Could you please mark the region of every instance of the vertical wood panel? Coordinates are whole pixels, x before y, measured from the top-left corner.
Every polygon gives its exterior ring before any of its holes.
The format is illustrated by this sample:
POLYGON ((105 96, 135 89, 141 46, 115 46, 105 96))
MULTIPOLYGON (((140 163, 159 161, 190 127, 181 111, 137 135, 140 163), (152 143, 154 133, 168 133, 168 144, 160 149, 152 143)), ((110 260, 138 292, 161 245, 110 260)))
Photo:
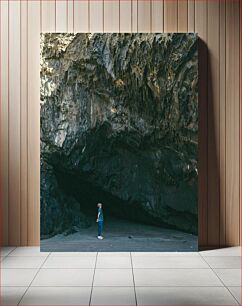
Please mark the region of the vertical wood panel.
POLYGON ((215 1, 208 1, 208 79, 207 77, 208 85, 208 161, 208 244, 212 246, 219 246, 220 209, 219 208, 219 179, 220 175, 219 166, 219 148, 220 144, 219 142, 220 112, 219 97, 220 99, 219 90, 219 2, 215 1))
POLYGON ((198 179, 199 191, 198 189, 199 223, 199 246, 206 246, 208 241, 207 233, 207 214, 208 210, 207 203, 207 139, 207 73, 207 44, 206 46, 207 38, 207 1, 195 1, 195 31, 198 32, 200 40, 199 41, 199 117, 198 154, 198 172, 199 174, 198 179))
POLYGON ((85 33, 89 31, 89 22, 88 18, 89 14, 89 1, 85 0, 80 0, 82 1, 76 0, 74 0, 74 32, 83 32, 85 33))
POLYGON ((20 2, 14 1, 10 1, 9 4, 9 221, 10 225, 9 232, 9 243, 12 245, 20 245, 20 2))
POLYGON ((2 212, 1 221, 2 241, 3 245, 9 245, 8 234, 8 211, 9 203, 8 198, 9 176, 9 171, 8 167, 9 163, 9 153, 8 149, 9 145, 8 120, 8 108, 9 104, 8 89, 8 39, 9 41, 8 32, 8 2, 4 1, 0 1, 1 9, 1 67, 0 71, 1 77, 1 91, 0 89, 1 101, 0 121, 1 135, 0 133, 1 141, 0 143, 1 147, 1 151, 0 155, 1 161, 0 165, 1 167, 1 214, 2 212))
POLYGON ((28 160, 28 245, 38 245, 40 237, 40 159, 40 86, 39 67, 40 43, 39 39, 40 27, 40 2, 36 0, 37 1, 28 1, 28 115, 28 160))
POLYGON ((180 0, 164 0, 164 32, 177 32, 178 30, 178 1, 182 1, 180 0))
POLYGON ((240 165, 239 169, 240 173, 239 181, 240 179, 239 186, 239 193, 240 201, 239 205, 240 213, 240 221, 239 228, 240 232, 239 234, 240 246, 242 246, 242 201, 242 47, 241 49, 242 41, 242 29, 241 31, 242 25, 242 5, 240 0, 240 16, 239 14, 240 20, 239 19, 240 29, 240 42, 239 46, 240 48, 239 52, 240 70, 240 124, 240 148, 239 146, 240 152, 240 165))
POLYGON ((41 12, 40 1, 29 1, 9 1, 10 8, 8 21, 8 1, 1 1, 1 161, 1 182, 2 200, 4 204, 4 244, 38 245, 39 241, 39 114, 39 42, 40 20, 43 32, 59 31, 91 32, 138 32, 176 32, 197 31, 201 39, 199 43, 199 210, 199 245, 237 245, 239 241, 239 145, 239 34, 239 0, 225 1, 189 0, 119 0, 111 0, 103 2, 102 0, 81 0, 41 1, 41 12), (8 51, 9 55, 9 75, 8 72, 8 51), (8 23, 10 28, 8 37, 8 23), (206 44, 210 50, 208 54, 206 44))
POLYGON ((184 33, 188 31, 188 1, 190 0, 178 0, 178 32, 180 32, 184 33))
POLYGON ((41 0, 41 16, 42 32, 55 32, 56 26, 56 1, 54 0, 49 1, 43 0, 41 0))
POLYGON ((74 30, 74 11, 73 13, 74 8, 74 4, 73 0, 68 0, 67 3, 67 21, 68 27, 67 31, 69 32, 73 32, 74 30))
POLYGON ((195 32, 195 0, 188 0, 188 32, 195 32))
POLYGON ((228 1, 226 4, 226 246, 234 245, 239 243, 239 196, 239 119, 239 90, 240 86, 239 82, 240 78, 239 71, 239 45, 240 41, 239 28, 240 24, 239 23, 239 1, 228 1))
POLYGON ((21 47, 20 68, 21 72, 20 81, 21 97, 20 95, 21 107, 20 114, 21 120, 20 129, 21 151, 20 168, 21 174, 20 178, 21 206, 21 245, 27 245, 27 198, 28 188, 27 167, 28 163, 27 158, 28 157, 27 152, 28 147, 27 132, 28 127, 27 122, 28 118, 27 105, 27 55, 28 57, 27 48, 27 38, 28 33, 27 22, 28 15, 27 14, 27 1, 23 0, 25 1, 21 1, 21 47))
POLYGON ((56 32, 60 33, 61 32, 67 32, 67 26, 68 28, 67 21, 67 1, 69 0, 57 0, 56 3, 56 32))
POLYGON ((163 32, 164 30, 164 10, 164 1, 162 0, 156 1, 158 0, 153 0, 152 3, 152 22, 151 26, 152 28, 152 32, 156 33, 163 32))
POLYGON ((226 220, 226 166, 226 136, 225 138, 226 132, 226 64, 225 66, 226 60, 226 51, 225 53, 226 46, 225 41, 226 43, 226 35, 225 31, 226 19, 225 0, 221 0, 220 3, 220 52, 219 56, 220 62, 220 74, 219 78, 220 84, 220 146, 219 150, 220 158, 220 246, 225 246, 226 220))
POLYGON ((132 21, 131 17, 132 11, 132 4, 131 0, 121 0, 120 3, 120 32, 128 33, 132 32, 132 21))
POLYGON ((119 32, 119 25, 120 27, 119 20, 120 13, 119 10, 119 1, 115 0, 110 0, 108 1, 104 1, 104 32, 119 32))
POLYGON ((138 0, 132 0, 132 32, 134 33, 138 31, 138 0))
POLYGON ((151 32, 151 0, 141 0, 139 1, 138 2, 138 32, 146 33, 147 32, 151 32))
POLYGON ((92 0, 94 1, 90 1, 90 32, 102 32, 104 31, 103 26, 103 0, 92 0))

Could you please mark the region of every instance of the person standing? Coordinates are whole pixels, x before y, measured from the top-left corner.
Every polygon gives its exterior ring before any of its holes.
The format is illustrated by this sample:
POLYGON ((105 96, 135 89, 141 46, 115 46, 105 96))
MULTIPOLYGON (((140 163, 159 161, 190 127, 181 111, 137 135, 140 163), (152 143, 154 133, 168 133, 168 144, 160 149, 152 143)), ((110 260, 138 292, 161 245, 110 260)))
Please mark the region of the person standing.
POLYGON ((97 205, 98 209, 98 213, 96 222, 98 223, 98 236, 97 238, 101 240, 103 239, 102 233, 103 229, 104 218, 103 217, 102 203, 98 203, 97 205))

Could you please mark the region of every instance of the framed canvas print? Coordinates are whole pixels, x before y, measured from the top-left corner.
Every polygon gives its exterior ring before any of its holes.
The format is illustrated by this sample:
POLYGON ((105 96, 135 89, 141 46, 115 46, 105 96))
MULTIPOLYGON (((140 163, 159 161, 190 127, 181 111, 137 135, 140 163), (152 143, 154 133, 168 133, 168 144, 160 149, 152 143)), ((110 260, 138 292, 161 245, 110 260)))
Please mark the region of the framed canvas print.
POLYGON ((166 251, 196 251, 198 247, 197 235, 198 229, 198 53, 198 37, 196 33, 157 33, 153 34, 81 33, 46 33, 40 35, 41 55, 40 75, 41 83, 40 87, 41 149, 41 251, 106 251, 110 252, 123 251, 161 252, 166 251))

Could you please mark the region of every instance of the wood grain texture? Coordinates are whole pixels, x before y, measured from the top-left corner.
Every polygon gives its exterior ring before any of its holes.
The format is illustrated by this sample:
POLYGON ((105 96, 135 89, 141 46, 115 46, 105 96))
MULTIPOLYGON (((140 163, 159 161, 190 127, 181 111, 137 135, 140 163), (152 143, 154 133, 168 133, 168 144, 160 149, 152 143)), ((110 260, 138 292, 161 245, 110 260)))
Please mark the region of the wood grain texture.
POLYGON ((240 177, 239 188, 240 196, 239 194, 240 200, 240 225, 239 223, 240 229, 240 245, 242 245, 242 202, 242 118, 242 75, 241 77, 242 71, 242 50, 241 46, 242 42, 242 5, 240 0, 240 22, 239 20, 240 26, 240 56, 239 60, 240 64, 240 177))
POLYGON ((164 0, 164 32, 168 32, 169 33, 178 31, 178 0, 164 0))
POLYGON ((226 246, 226 136, 225 138, 226 132, 226 64, 225 66, 226 60, 226 11, 225 4, 226 0, 222 0, 220 3, 220 32, 219 65, 220 73, 219 77, 220 87, 220 125, 219 130, 220 136, 219 151, 220 159, 219 157, 220 166, 219 164, 220 184, 220 217, 220 246, 226 246))
POLYGON ((138 0, 132 0, 132 32, 134 33, 138 31, 138 0))
POLYGON ((129 33, 132 31, 132 1, 130 0, 121 0, 120 3, 120 32, 129 33))
POLYGON ((103 0, 92 0, 94 1, 90 1, 90 32, 102 32, 104 31, 103 16, 103 7, 104 5, 103 0))
POLYGON ((41 0, 41 19, 42 31, 43 33, 54 32, 56 31, 56 1, 54 0, 51 1, 41 0))
POLYGON ((151 21, 151 30, 153 33, 160 32, 164 32, 164 1, 162 0, 158 1, 156 0, 152 0, 152 4, 151 21))
POLYGON ((9 131, 8 127, 9 125, 8 115, 9 115, 8 109, 9 105, 8 84, 9 76, 8 66, 9 36, 8 7, 8 2, 4 1, 0 1, 1 9, 1 55, 1 67, 0 71, 1 77, 1 84, 0 89, 1 100, 0 107, 1 105, 0 114, 0 138, 1 142, 0 143, 1 147, 0 156, 1 160, 0 160, 1 190, 1 212, 2 216, 1 229, 2 234, 1 237, 1 242, 4 246, 9 244, 8 233, 8 215, 9 201, 8 197, 9 191, 9 131))
POLYGON ((190 0, 178 0, 178 32, 184 33, 188 31, 188 1, 190 0))
POLYGON ((198 184, 198 196, 199 220, 198 224, 199 238, 199 246, 208 246, 208 222, 207 218, 208 214, 208 201, 207 186, 208 175, 207 168, 208 164, 207 153, 208 148, 207 143, 208 136, 207 125, 208 121, 207 100, 207 34, 207 0, 203 1, 195 1, 195 30, 199 35, 199 124, 198 147, 198 171, 199 175, 198 184))
POLYGON ((21 93, 20 98, 20 150, 21 148, 20 155, 20 197, 21 209, 20 213, 21 237, 21 245, 27 245, 28 230, 27 225, 27 210, 28 188, 28 156, 27 152, 28 148, 28 141, 27 137, 28 133, 28 126, 27 122, 28 118, 27 89, 27 68, 28 54, 27 50, 28 34, 28 12, 27 1, 21 1, 21 29, 20 27, 21 42, 20 70, 21 75, 20 78, 20 89, 21 93))
POLYGON ((231 246, 239 243, 240 238, 238 229, 240 221, 239 219, 240 215, 239 205, 239 140, 239 120, 240 104, 239 100, 240 96, 240 76, 239 69, 240 65, 239 60, 239 45, 240 41, 239 28, 239 14, 240 10, 238 1, 230 1, 226 3, 226 136, 226 212, 226 245, 231 246))
MULTIPOLYGON (((28 223, 28 245, 39 245, 40 235, 40 82, 39 69, 40 65, 39 61, 40 47, 39 32, 40 34, 40 1, 28 1, 28 80, 28 153, 28 209, 27 213, 28 223)), ((46 25, 43 25, 45 29, 48 29, 46 25)))
POLYGON ((83 32, 84 33, 89 31, 89 2, 88 0, 84 0, 78 1, 80 0, 74 0, 74 29, 74 33, 81 32, 83 32))
POLYGON ((68 0, 67 3, 67 31, 72 33, 74 29, 74 1, 72 0, 68 0))
POLYGON ((104 1, 104 32, 114 32, 118 33, 120 30, 120 2, 116 0, 110 0, 108 1, 104 1))
POLYGON ((220 241, 219 237, 220 223, 220 214, 219 182, 220 176, 219 169, 219 165, 220 153, 219 155, 220 137, 219 131, 220 125, 220 106, 219 67, 219 2, 215 1, 208 1, 208 29, 207 33, 208 57, 208 69, 207 73, 208 93, 208 134, 207 138, 208 144, 208 218, 208 245, 219 246, 220 241))
POLYGON ((188 32, 195 32, 195 1, 197 0, 188 0, 188 32))
POLYGON ((1 198, 3 208, 2 243, 6 245, 39 245, 39 205, 40 198, 39 147, 39 31, 48 32, 61 31, 76 32, 178 32, 197 32, 200 38, 199 47, 199 150, 198 154, 199 164, 199 243, 200 247, 238 245, 240 237, 240 192, 239 188, 240 138, 240 103, 239 98, 240 90, 239 65, 240 61, 239 0, 228 1, 188 0, 110 0, 106 1, 100 0, 42 0, 28 1, 2 0, 1 5, 1 128, 1 198))
POLYGON ((138 20, 137 31, 143 33, 147 33, 151 32, 151 11, 152 13, 151 7, 152 1, 150 0, 142 0, 138 1, 138 20))
POLYGON ((68 0, 64 0, 60 1, 57 0, 56 3, 56 32, 60 33, 61 32, 67 32, 68 24, 68 19, 67 10, 68 0))
POLYGON ((9 2, 9 74, 9 223, 14 224, 15 230, 9 230, 9 243, 16 246, 20 245, 20 198, 21 200, 20 191, 20 55, 20 2, 14 1, 9 2))

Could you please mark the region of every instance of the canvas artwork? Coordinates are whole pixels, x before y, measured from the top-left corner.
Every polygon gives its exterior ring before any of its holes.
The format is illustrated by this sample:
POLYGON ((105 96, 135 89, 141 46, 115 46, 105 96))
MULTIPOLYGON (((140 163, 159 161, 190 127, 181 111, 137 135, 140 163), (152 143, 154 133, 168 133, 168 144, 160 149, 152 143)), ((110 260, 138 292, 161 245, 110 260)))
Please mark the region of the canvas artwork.
POLYGON ((198 247, 197 239, 198 225, 198 56, 198 38, 196 33, 158 33, 154 34, 142 33, 129 34, 105 33, 64 33, 58 34, 46 33, 40 35, 40 76, 41 164, 41 251, 106 251, 110 252, 123 251, 161 252, 166 251, 196 251, 198 247))

